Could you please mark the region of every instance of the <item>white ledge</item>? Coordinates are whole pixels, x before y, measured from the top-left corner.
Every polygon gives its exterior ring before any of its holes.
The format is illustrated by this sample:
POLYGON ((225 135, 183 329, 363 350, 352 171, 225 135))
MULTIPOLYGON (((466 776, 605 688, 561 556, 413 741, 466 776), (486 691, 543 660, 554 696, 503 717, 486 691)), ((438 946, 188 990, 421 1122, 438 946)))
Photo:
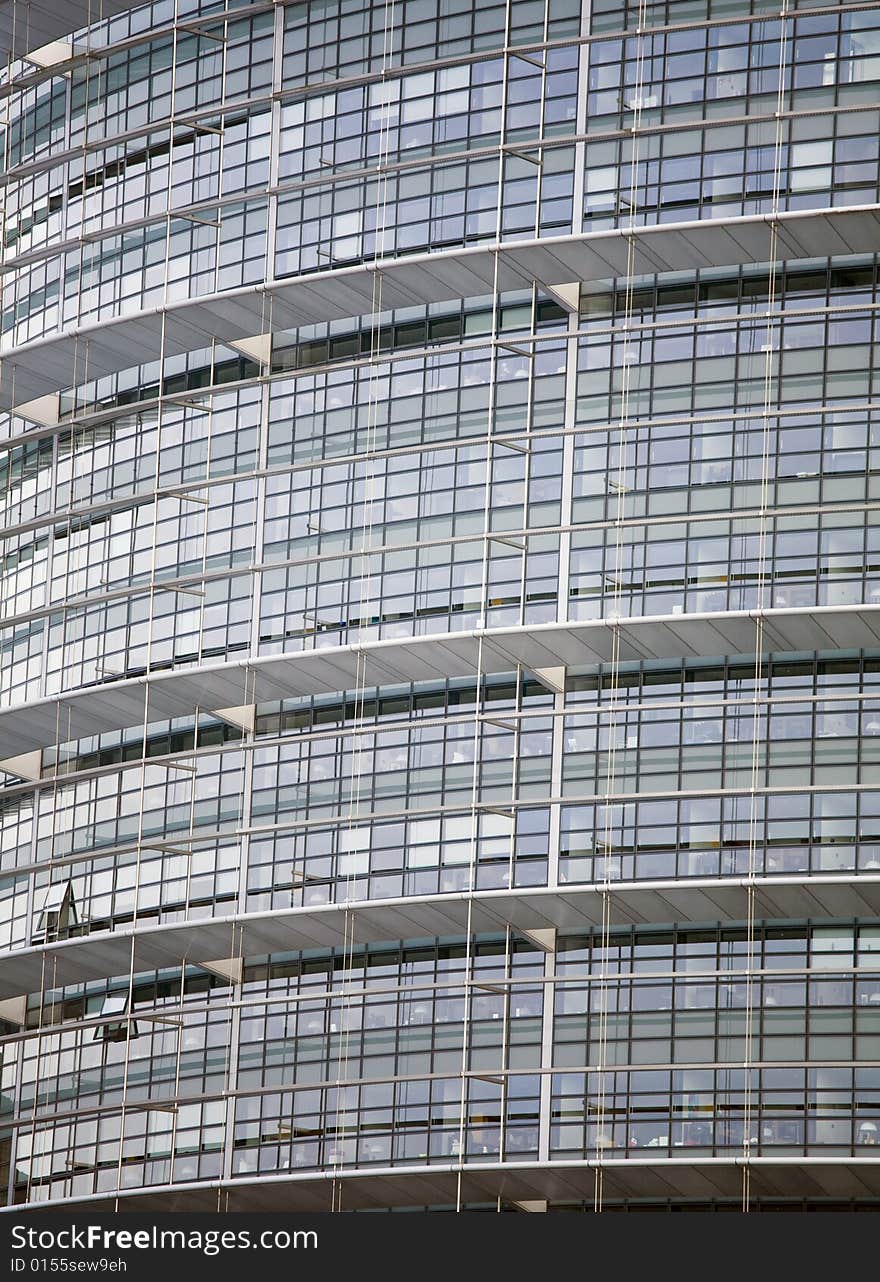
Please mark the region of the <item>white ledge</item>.
POLYGON ((676 1157, 623 1157, 545 1162, 493 1161, 351 1168, 341 1166, 297 1174, 286 1173, 122 1190, 76 1198, 53 1197, 51 1202, 29 1203, 0 1208, 0 1212, 20 1212, 30 1206, 44 1211, 63 1206, 114 1204, 119 1211, 216 1211, 219 1190, 223 1191, 223 1206, 230 1211, 320 1212, 332 1210, 331 1197, 340 1194, 343 1210, 407 1206, 455 1205, 460 1177, 461 1198, 464 1203, 553 1201, 592 1203, 598 1170, 603 1173, 603 1195, 606 1202, 627 1198, 686 1199, 700 1201, 715 1199, 741 1200, 744 1165, 749 1167, 751 1198, 804 1198, 859 1199, 880 1197, 880 1160, 868 1157, 792 1156, 743 1158, 734 1152, 724 1157, 690 1156, 686 1147, 676 1157))
POLYGON ((137 6, 143 0, 101 0, 100 7, 86 0, 29 0, 25 3, 3 0, 0 4, 0 56, 5 63, 7 57, 23 58, 29 53, 83 28, 92 22, 114 16, 137 6))
POLYGON ((871 648, 880 647, 880 604, 642 617, 447 633, 424 637, 333 646, 214 665, 159 672, 127 680, 111 681, 0 710, 0 761, 59 743, 65 742, 143 724, 145 715, 150 723, 192 715, 196 707, 207 713, 249 704, 353 690, 360 680, 369 686, 472 677, 479 671, 487 675, 514 672, 519 664, 530 671, 588 666, 611 661, 615 635, 619 636, 619 661, 754 654, 756 647, 756 620, 762 618, 762 653, 871 648))
MULTIPOLYGON (((128 975, 133 956, 135 974, 188 964, 214 966, 205 959, 258 956, 390 941, 504 932, 508 926, 526 936, 539 929, 577 934, 602 925, 604 885, 568 885, 557 888, 485 891, 342 903, 168 924, 131 927, 0 954, 0 1001, 93 980, 128 975)), ((758 917, 770 920, 801 918, 871 918, 880 916, 880 875, 843 873, 838 875, 710 879, 610 883, 610 920, 613 925, 695 923, 747 920, 751 888, 758 917)))
POLYGON ((386 259, 249 286, 86 325, 7 349, 0 361, 0 407, 12 409, 88 380, 98 379, 159 357, 164 326, 166 356, 206 347, 212 339, 234 344, 251 335, 265 333, 267 315, 274 331, 373 313, 376 276, 381 277, 383 311, 493 293, 495 279, 501 292, 530 288, 534 282, 548 287, 646 274, 876 252, 880 241, 880 204, 663 224, 526 241, 492 243, 469 248, 386 259))

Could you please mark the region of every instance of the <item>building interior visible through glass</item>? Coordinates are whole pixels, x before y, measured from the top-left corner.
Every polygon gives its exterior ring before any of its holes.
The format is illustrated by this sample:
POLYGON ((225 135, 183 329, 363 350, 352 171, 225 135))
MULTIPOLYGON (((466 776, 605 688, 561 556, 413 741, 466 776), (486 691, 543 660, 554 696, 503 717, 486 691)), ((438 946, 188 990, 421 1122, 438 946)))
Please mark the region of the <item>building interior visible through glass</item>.
POLYGON ((0 1204, 215 1209, 263 1210, 880 1210, 880 736, 880 3, 797 0, 443 0, 151 0, 115 0, 100 22, 76 4, 0 0, 3 193, 0 424, 0 1204))

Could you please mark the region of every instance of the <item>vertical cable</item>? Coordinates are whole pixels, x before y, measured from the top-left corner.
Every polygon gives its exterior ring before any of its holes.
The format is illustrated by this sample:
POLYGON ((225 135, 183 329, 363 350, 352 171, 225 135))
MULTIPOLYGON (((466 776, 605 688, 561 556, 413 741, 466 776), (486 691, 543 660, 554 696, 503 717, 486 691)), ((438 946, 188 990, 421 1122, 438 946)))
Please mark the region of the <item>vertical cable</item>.
MULTIPOLYGON (((492 437, 498 374, 499 348, 497 342, 500 315, 499 272, 499 256, 496 252, 493 265, 492 315, 490 358, 490 390, 486 429, 484 497, 484 524, 482 548, 480 619, 477 638, 474 684, 474 718, 470 812, 470 832, 467 877, 467 895, 465 929, 465 950, 463 970, 462 1047, 459 1089, 460 1099, 456 1173, 456 1213, 463 1210, 463 1172, 466 1158, 471 1014, 472 1010, 474 941, 473 936, 473 911, 478 869, 482 727, 481 712, 484 700, 483 677, 483 647, 487 616, 493 457, 492 437)), ((501 206, 499 197, 498 212, 499 220, 501 206)))
MULTIPOLYGON (((228 987, 228 999, 226 1008, 227 1024, 231 1032, 237 1004, 236 991, 241 993, 244 979, 244 926, 233 924, 231 928, 230 955, 232 973, 228 987)), ((235 1064, 233 1040, 230 1035, 224 1046, 224 1081, 222 1098, 227 1100, 233 1087, 232 1081, 235 1064)), ((218 1193, 217 1212, 229 1210, 229 1191, 225 1190, 225 1207, 223 1203, 223 1161, 221 1156, 220 1171, 218 1177, 218 1193)), ((229 1118, 227 1113, 223 1126, 223 1152, 229 1140, 227 1133, 229 1118)), ((185 958, 180 964, 183 971, 185 964, 185 958)), ((206 1034, 206 1050, 209 1039, 206 1034)))
MULTIPOLYGON (((362 772, 367 742, 375 746, 375 733, 363 732, 367 678, 367 654, 363 647, 363 635, 370 618, 363 603, 374 591, 372 558, 373 528, 376 493, 378 415, 380 383, 378 371, 382 355, 382 276, 377 264, 384 255, 387 224, 388 165, 390 145, 390 112, 383 93, 381 108, 376 173, 375 231, 374 262, 371 285, 370 378, 367 412, 363 510, 361 529, 358 624, 356 652, 354 702, 352 714, 352 751, 347 822, 347 832, 352 835, 360 817, 362 772)), ((342 956, 343 972, 340 999, 340 1021, 337 1061, 334 1142, 334 1170, 331 1188, 331 1211, 343 1210, 343 1185, 338 1169, 345 1157, 346 1115, 344 1085, 349 1075, 353 973, 356 927, 356 918, 350 898, 357 860, 355 844, 350 838, 345 879, 342 956)), ((382 86, 392 63, 395 20, 395 0, 387 0, 384 11, 382 66, 382 86)), ((351 498, 355 499, 358 465, 354 464, 355 488, 351 498)))
POLYGON ((492 485, 494 466, 493 437, 495 433, 496 401, 498 382, 499 346, 498 341, 501 319, 499 274, 504 182, 506 119, 509 72, 511 25, 511 0, 507 0, 505 22, 506 53, 503 62, 503 73, 496 209, 496 251, 493 255, 493 267, 489 402, 486 423, 483 531, 481 553, 480 619, 477 638, 474 691, 474 723, 470 815, 471 827, 469 847, 463 978, 462 1049, 459 1090, 460 1099, 456 1173, 456 1213, 463 1210, 463 1177, 468 1137, 467 1133, 470 1038, 473 997, 473 963, 474 959, 473 912, 477 879, 480 823, 480 796, 482 732, 481 711, 484 701, 483 676, 483 644, 487 621, 487 607, 489 588, 492 485))
POLYGON ((131 1039, 131 1022, 133 1007, 133 991, 135 967, 135 934, 133 930, 131 938, 129 960, 128 993, 126 1008, 126 1029, 122 1087, 122 1096, 119 1113, 120 1119, 120 1131, 117 1166, 117 1178, 114 1202, 114 1211, 118 1213, 121 1187, 124 1147, 131 1039))
MULTIPOLYGON (((130 1017, 133 988, 134 958, 134 942, 138 924, 141 876, 143 859, 144 821, 148 765, 148 751, 150 676, 155 618, 156 570, 158 543, 159 505, 159 478, 161 470, 161 443, 164 403, 164 373, 166 342, 170 232, 170 215, 166 225, 163 296, 158 364, 158 384, 155 456, 155 491, 153 497, 148 608, 146 623, 144 702, 141 743, 141 776, 135 854, 135 877, 133 891, 132 941, 129 1008, 130 1017)), ((117 1185, 117 1200, 121 1181, 122 1157, 125 1135, 125 1100, 127 1087, 130 1041, 130 1028, 126 1040, 125 1063, 119 1146, 119 1159, 117 1185)), ((171 107, 171 139, 173 143, 173 120, 178 41, 177 21, 179 0, 174 0, 174 33, 172 46, 171 107)), ((168 208, 171 200, 173 160, 173 145, 169 145, 168 208)), ((165 788, 175 786, 166 781, 165 788)))
MULTIPOLYGON (((460 1102, 456 1186, 456 1213, 463 1210, 463 1193, 462 1184, 467 1145, 468 1088, 469 1076, 470 1036, 473 984, 473 911, 478 853, 481 731, 480 710, 483 695, 482 672, 483 637, 481 629, 477 642, 474 705, 474 736, 471 793, 471 829, 469 852, 466 917, 465 928, 465 950, 463 974, 462 1049, 460 1077, 460 1102)), ((484 612, 486 598, 484 593, 482 608, 484 612)))
MULTIPOLYGON (((182 958, 180 968, 180 983, 178 1003, 179 1009, 179 1024, 175 1060, 175 1069, 173 1093, 174 1105, 172 1115, 168 1184, 174 1184, 174 1171, 176 1156, 176 1147, 179 1116, 180 1080, 181 1074, 182 1050, 185 1022, 184 1004, 185 1000, 185 981, 186 961, 182 958)), ((210 1023, 209 1012, 205 1015, 206 1023, 210 1023)))
MULTIPOLYGON (((614 571, 611 581, 612 610, 610 614, 603 610, 604 617, 611 620, 611 656, 609 665, 607 713, 608 740, 604 795, 603 870, 601 894, 601 961, 599 975, 598 1063, 596 1101, 596 1156, 593 1212, 602 1212, 604 1204, 603 1146, 613 1143, 613 1137, 605 1134, 608 1064, 609 962, 612 897, 611 884, 615 805, 612 799, 616 793, 618 689, 620 662, 620 619, 623 606, 623 538, 626 514, 626 463, 629 429, 632 353, 630 346, 633 311, 636 239, 632 234, 627 237, 627 254, 624 306, 620 404, 617 426, 617 472, 615 481, 608 480, 616 491, 614 523, 614 571)), ((645 65, 646 38, 641 34, 646 24, 648 0, 639 0, 639 33, 636 38, 636 72, 630 136, 629 189, 629 227, 632 232, 636 223, 639 193, 638 172, 640 135, 645 65)), ((603 579, 603 592, 607 600, 608 572, 603 579)), ((600 684, 599 698, 601 708, 603 680, 600 684)))
POLYGON ((41 960, 41 971, 39 997, 38 1021, 35 1042, 32 1113, 30 1158, 26 1183, 26 1203, 31 1203, 34 1177, 35 1154, 38 1118, 38 1092, 43 1031, 44 1026, 47 988, 46 979, 47 958, 44 951, 41 960))
POLYGON ((754 954, 756 943, 756 879, 759 868, 759 786, 761 782, 762 734, 762 711, 767 705, 761 694, 762 680, 766 682, 763 659, 764 645, 764 612, 768 607, 768 506, 773 432, 771 428, 774 401, 777 322, 773 319, 778 290, 778 218, 780 203, 784 129, 783 116, 788 43, 787 0, 782 0, 781 7, 772 201, 768 220, 769 246, 769 265, 763 372, 763 398, 760 506, 758 526, 757 595, 755 618, 755 654, 753 679, 752 749, 750 783, 746 945, 743 1138, 741 1199, 743 1212, 749 1212, 751 1204, 751 1151, 759 1145, 760 1133, 752 1134, 756 1109, 753 1084, 754 1035, 753 1020, 760 1017, 760 1004, 755 1008, 756 984, 754 954))
MULTIPOLYGON (((26 1200, 30 1202, 33 1176, 33 1146, 37 1131, 38 1093, 45 1008, 46 976, 47 957, 44 950, 41 961, 41 979, 39 1016, 36 1043, 36 1055, 34 1063, 34 1087, 32 1145, 31 1161, 28 1178, 26 1200)), ((55 856, 56 825, 58 805, 59 772, 56 761, 55 775, 53 780, 50 837, 51 859, 55 856)), ((58 744, 62 743, 61 715, 62 717, 60 695, 56 703, 56 726, 55 737, 58 744)), ((54 992, 57 967, 57 957, 53 954, 52 961, 53 980, 50 991, 54 992)), ((71 711, 68 707, 66 735, 70 738, 71 731, 71 711)), ((33 934, 33 921, 32 919, 29 937, 33 934)), ((53 884, 51 880, 52 872, 50 863, 50 878, 49 887, 53 884)), ((47 939, 44 943, 52 942, 47 939)))

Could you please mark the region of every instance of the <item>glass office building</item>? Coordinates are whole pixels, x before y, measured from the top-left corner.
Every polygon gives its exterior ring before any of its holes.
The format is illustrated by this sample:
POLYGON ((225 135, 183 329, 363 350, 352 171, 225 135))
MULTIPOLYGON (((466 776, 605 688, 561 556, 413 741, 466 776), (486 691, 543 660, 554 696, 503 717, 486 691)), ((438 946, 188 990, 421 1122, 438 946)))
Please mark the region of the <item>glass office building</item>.
POLYGON ((880 4, 800 0, 153 0, 0 1, 3 277, 0 361, 0 1073, 0 1202, 17 1209, 51 1203, 132 1209, 607 1211, 880 1208, 880 364, 876 339, 880 250, 880 4))

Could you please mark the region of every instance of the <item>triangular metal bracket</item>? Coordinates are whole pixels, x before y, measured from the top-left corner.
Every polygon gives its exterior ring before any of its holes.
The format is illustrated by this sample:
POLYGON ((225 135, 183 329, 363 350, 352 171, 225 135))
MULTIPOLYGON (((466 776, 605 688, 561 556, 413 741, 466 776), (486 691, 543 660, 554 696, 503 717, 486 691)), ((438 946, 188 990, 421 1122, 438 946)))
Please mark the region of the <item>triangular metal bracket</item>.
POLYGON ((562 306, 564 310, 574 314, 579 314, 581 282, 574 282, 551 285, 538 281, 536 283, 541 291, 549 295, 562 306))
POLYGON ((209 961, 199 961, 194 963, 199 967, 221 978, 228 979, 235 984, 241 984, 243 972, 243 962, 241 958, 232 957, 223 959, 217 959, 209 961))
POLYGON ((57 426, 60 421, 60 408, 61 400, 60 393, 52 393, 21 404, 13 408, 13 414, 26 419, 40 426, 49 427, 57 426))
POLYGON ((0 1003, 0 1018, 21 1027, 25 1027, 27 1011, 27 995, 1 1000, 0 1003))
POLYGON ((539 948, 548 953, 556 953, 556 928, 525 928, 518 925, 515 929, 518 933, 535 943, 539 948))
POLYGON ((261 365, 267 366, 271 363, 272 351, 272 333, 264 333, 258 335, 231 340, 227 340, 225 345, 230 347, 261 365))
POLYGON ((245 705, 210 710, 212 715, 253 735, 255 728, 256 705, 245 705))
POLYGON ((537 1200, 514 1200, 511 1204, 523 1212, 536 1213, 547 1212, 548 1204, 546 1200, 535 1199, 537 1200))
POLYGON ((565 686, 567 669, 563 666, 551 667, 533 668, 532 672, 538 681, 554 693, 565 693, 565 686))
POLYGON ((38 749, 31 752, 0 760, 0 770, 29 781, 39 782, 42 776, 42 750, 38 749))

